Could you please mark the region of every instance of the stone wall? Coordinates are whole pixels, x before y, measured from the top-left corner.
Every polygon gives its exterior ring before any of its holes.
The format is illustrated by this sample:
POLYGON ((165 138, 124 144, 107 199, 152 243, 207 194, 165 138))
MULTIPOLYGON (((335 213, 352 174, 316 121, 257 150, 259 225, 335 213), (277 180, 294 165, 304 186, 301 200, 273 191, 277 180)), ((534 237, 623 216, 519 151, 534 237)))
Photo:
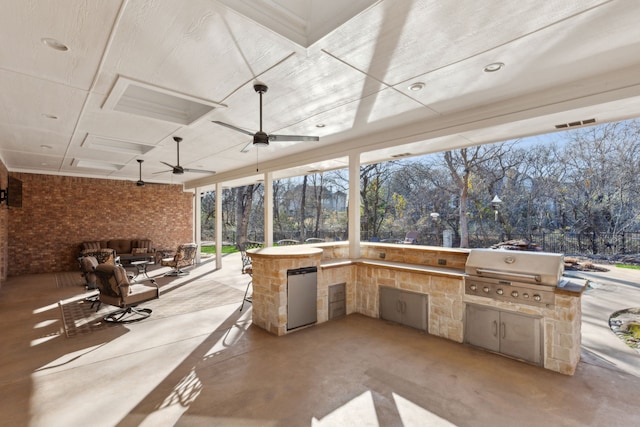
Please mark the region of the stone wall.
POLYGON ((384 286, 428 295, 428 333, 458 342, 463 342, 464 305, 462 301, 464 290, 464 278, 460 275, 445 276, 432 272, 405 271, 401 268, 393 268, 393 266, 370 265, 365 262, 357 264, 356 300, 356 312, 372 317, 379 317, 379 287, 384 286))
MULTIPOLYGON (((306 256, 280 257, 268 257, 252 256, 253 271, 261 273, 253 275, 252 323, 278 336, 285 335, 287 331, 287 271, 289 270, 320 265, 321 253, 306 256)), ((318 285, 323 280, 318 277, 318 285)))
POLYGON ((9 208, 8 223, 8 276, 74 270, 78 268, 76 258, 82 241, 100 240, 150 238, 156 248, 175 248, 178 244, 193 241, 193 193, 184 193, 181 185, 149 185, 139 188, 134 182, 128 181, 17 173, 10 173, 13 177, 22 180, 23 199, 21 208, 9 208))

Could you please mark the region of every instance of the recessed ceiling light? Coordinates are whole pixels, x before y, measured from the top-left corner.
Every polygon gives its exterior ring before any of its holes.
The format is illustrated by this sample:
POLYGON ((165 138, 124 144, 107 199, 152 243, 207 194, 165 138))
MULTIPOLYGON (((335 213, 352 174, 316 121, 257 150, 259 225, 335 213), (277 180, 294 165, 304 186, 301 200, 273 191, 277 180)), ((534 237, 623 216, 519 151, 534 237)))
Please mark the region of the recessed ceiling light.
POLYGON ((421 82, 417 82, 415 83, 414 83, 409 86, 408 87, 409 90, 414 91, 419 91, 423 89, 425 85, 425 84, 421 82))
POLYGON ((486 65, 484 68, 484 72, 495 72, 501 70, 503 67, 504 69, 505 64, 501 62, 496 62, 486 65))
POLYGON ((42 161, 41 166, 48 166, 48 163, 44 162, 43 163, 42 161))
POLYGON ((42 38, 41 41, 43 44, 55 50, 60 51, 68 51, 69 49, 70 48, 63 43, 55 39, 51 38, 42 38))
POLYGON ((43 117, 49 119, 56 120, 59 118, 55 115, 43 113, 42 116, 43 117))
POLYGON ((325 126, 325 124, 320 123, 315 125, 317 126, 315 127, 320 128, 324 128, 325 126))
POLYGON ((53 148, 52 146, 48 145, 40 145, 40 148, 43 150, 49 150, 53 148))

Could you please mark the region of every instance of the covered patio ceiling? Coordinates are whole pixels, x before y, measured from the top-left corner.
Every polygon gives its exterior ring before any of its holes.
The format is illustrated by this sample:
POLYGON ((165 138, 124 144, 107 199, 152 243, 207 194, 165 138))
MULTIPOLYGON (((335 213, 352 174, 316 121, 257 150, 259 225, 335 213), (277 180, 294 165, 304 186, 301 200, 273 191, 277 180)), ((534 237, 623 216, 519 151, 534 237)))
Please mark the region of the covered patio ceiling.
POLYGON ((144 181, 185 184, 185 188, 205 187, 221 182, 239 185, 255 181, 265 172, 273 172, 274 178, 347 167, 349 155, 356 153, 364 163, 512 139, 640 116, 640 2, 591 0, 577 2, 437 0, 392 1, 288 0, 191 0, 183 3, 172 0, 52 1, 23 0, 3 3, 0 25, 0 156, 9 171, 130 180, 138 180, 138 159, 143 159, 142 177, 144 181), (320 142, 275 142, 243 152, 252 137, 214 123, 218 120, 254 133, 259 127, 259 98, 252 85, 259 79, 270 87, 264 95, 263 128, 266 133, 320 136, 320 142), (165 163, 177 164, 175 135, 184 138, 180 146, 180 166, 218 172, 173 174, 165 163), (484 70, 490 64, 502 64, 497 71, 484 70))

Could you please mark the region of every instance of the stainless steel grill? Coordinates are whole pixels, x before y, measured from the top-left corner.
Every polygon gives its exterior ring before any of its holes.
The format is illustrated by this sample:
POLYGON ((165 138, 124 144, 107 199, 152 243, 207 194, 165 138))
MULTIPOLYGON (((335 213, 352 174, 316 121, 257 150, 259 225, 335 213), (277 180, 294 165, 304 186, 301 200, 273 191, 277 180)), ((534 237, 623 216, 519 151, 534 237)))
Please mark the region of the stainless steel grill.
POLYGON ((516 303, 547 307, 553 307, 555 303, 555 289, 561 281, 564 270, 564 255, 549 253, 484 249, 472 249, 469 254, 465 267, 465 271, 468 276, 465 281, 465 294, 478 296, 516 303))

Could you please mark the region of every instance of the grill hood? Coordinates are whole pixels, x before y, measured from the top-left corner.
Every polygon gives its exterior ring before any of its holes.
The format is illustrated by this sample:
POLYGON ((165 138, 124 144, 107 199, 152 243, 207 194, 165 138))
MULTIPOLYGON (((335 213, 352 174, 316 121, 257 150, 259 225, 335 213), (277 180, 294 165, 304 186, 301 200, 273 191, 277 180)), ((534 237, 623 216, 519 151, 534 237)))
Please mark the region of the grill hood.
POLYGON ((564 269, 564 256, 560 254, 537 252, 514 251, 487 249, 471 249, 466 262, 465 271, 468 275, 535 284, 549 286, 556 286, 561 279, 564 269))

